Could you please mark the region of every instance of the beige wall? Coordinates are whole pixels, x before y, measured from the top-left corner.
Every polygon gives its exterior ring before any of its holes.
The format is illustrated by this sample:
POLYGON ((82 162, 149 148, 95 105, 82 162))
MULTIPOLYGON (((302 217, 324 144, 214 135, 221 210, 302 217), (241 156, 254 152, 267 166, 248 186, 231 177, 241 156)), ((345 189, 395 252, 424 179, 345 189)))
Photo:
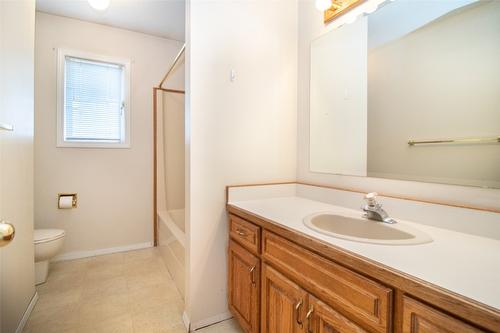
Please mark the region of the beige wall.
POLYGON ((21 332, 22 319, 35 293, 34 280, 33 210, 33 135, 34 93, 33 89, 34 75, 34 39, 35 17, 35 0, 12 2, 0 1, 0 122, 13 125, 13 132, 0 131, 0 219, 10 222, 16 229, 16 234, 11 243, 0 249, 0 332, 5 333, 21 332))
POLYGON ((188 315, 195 326, 223 319, 227 314, 226 276, 227 220, 225 209, 225 188, 228 184, 293 180, 296 174, 296 132, 297 10, 296 1, 235 1, 221 0, 213 1, 193 0, 187 3, 187 54, 186 63, 187 145, 187 206, 187 274, 189 281, 186 297, 188 315), (235 70, 236 78, 234 82, 229 81, 231 68, 235 70))
MULTIPOLYGON (((310 42, 317 37, 341 24, 344 18, 325 26, 322 22, 322 13, 315 9, 313 1, 299 1, 298 32, 298 141, 297 176, 299 180, 304 181, 358 189, 365 191, 375 191, 401 195, 411 196, 428 199, 443 200, 456 203, 469 204, 500 208, 500 190, 487 189, 404 181, 382 179, 314 173, 309 170, 309 87, 310 65, 310 42)), ((358 8, 362 10, 364 6, 370 6, 372 2, 377 0, 371 0, 358 8)))
POLYGON ((494 1, 474 5, 443 17, 404 37, 370 51, 368 59, 369 78, 368 101, 368 175, 393 178, 412 179, 500 187, 500 148, 499 144, 481 145, 447 145, 410 147, 405 143, 410 139, 429 139, 492 136, 500 135, 500 95, 498 91, 500 84, 500 2, 494 1))
MULTIPOLYGON (((91 23, 40 13, 36 14, 35 90, 35 224, 36 228, 61 228, 67 231, 63 253, 103 249, 152 242, 152 148, 152 87, 158 84, 181 46, 179 42, 91 23), (102 149, 56 148, 56 51, 59 46, 105 55, 131 59, 131 149, 102 149), (69 210, 58 210, 56 197, 59 192, 78 192, 78 208, 69 210)), ((177 85, 171 80, 172 88, 177 85)))

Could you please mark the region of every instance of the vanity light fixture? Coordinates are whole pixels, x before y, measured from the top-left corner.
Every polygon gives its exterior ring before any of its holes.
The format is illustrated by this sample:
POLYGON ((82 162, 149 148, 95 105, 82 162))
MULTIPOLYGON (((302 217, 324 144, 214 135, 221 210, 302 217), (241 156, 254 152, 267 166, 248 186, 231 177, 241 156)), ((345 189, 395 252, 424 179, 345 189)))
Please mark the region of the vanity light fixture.
MULTIPOLYGON (((343 21, 347 24, 355 22, 358 16, 370 14, 376 11, 382 3, 388 0, 385 0, 316 0, 315 4, 318 10, 323 11, 324 15, 323 23, 327 23, 342 15, 346 15, 343 21)), ((389 0, 390 1, 397 1, 395 0, 389 0)))
POLYGON ((331 7, 332 5, 332 1, 330 0, 316 0, 315 3, 317 9, 321 11, 325 11, 331 7))
POLYGON ((104 11, 105 10, 109 7, 110 3, 110 0, 87 0, 90 6, 96 10, 100 11, 104 11))
MULTIPOLYGON (((315 3, 318 10, 323 11, 324 15, 324 20, 323 18, 324 23, 327 23, 342 15, 369 0, 315 0, 317 1, 315 3)), ((381 0, 370 0, 377 2, 381 0)))

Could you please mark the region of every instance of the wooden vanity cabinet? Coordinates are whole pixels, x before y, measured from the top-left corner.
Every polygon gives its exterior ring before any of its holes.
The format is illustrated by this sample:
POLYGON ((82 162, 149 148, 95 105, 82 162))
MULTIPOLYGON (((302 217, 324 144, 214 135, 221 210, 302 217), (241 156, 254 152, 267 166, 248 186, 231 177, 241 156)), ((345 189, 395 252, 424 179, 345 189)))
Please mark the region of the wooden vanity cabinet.
POLYGON ((332 308, 304 290, 295 283, 290 280, 269 265, 263 264, 262 285, 262 312, 261 333, 324 333, 328 332, 337 333, 362 333, 367 332, 360 327, 337 312, 332 308))
MULTIPOLYGON (((471 302, 427 284, 420 284, 406 276, 397 276, 378 265, 364 262, 353 267, 365 267, 356 271, 347 268, 358 260, 354 255, 331 248, 317 241, 242 212, 240 217, 230 213, 229 236, 228 300, 230 309, 246 333, 468 333, 491 332, 500 333, 500 316, 471 302), (431 300, 437 301, 437 305, 432 304, 431 300), (487 329, 481 330, 482 323, 487 329)), ((231 213, 239 212, 235 209, 229 209, 231 213)))
POLYGON ((254 254, 259 254, 260 249, 261 233, 260 227, 256 226, 253 224, 235 216, 231 216, 229 228, 229 233, 230 237, 254 254))
POLYGON ((333 333, 367 333, 364 329, 340 314, 331 307, 309 294, 309 305, 307 315, 307 329, 306 333, 324 333, 328 332, 333 333))
POLYGON ((307 292, 305 291, 296 284, 268 265, 263 264, 262 285, 262 301, 261 306, 262 310, 261 333, 305 333, 304 326, 305 311, 307 304, 307 292))
POLYGON ((258 333, 260 322, 259 318, 260 298, 260 259, 232 240, 229 242, 228 269, 229 273, 228 294, 228 299, 229 307, 231 311, 237 319, 244 330, 249 333, 258 333))
POLYGON ((403 333, 454 333, 458 332, 465 333, 476 333, 483 332, 463 322, 443 313, 421 303, 409 297, 405 296, 403 298, 403 333))
POLYGON ((383 285, 322 257, 264 229, 262 239, 262 258, 295 280, 302 287, 321 298, 323 302, 334 308, 345 316, 357 321, 364 326, 375 332, 385 333, 390 331, 392 314, 392 290, 383 285))

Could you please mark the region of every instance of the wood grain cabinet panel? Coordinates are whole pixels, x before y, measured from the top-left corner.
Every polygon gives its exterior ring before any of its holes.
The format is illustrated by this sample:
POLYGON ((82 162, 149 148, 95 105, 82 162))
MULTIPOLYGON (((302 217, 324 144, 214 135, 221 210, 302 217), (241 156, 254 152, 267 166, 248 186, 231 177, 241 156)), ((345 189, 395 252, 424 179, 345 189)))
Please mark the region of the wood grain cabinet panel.
POLYGON ((500 333, 500 311, 452 293, 433 285, 390 270, 374 262, 370 262, 337 248, 325 244, 243 211, 228 206, 230 213, 229 270, 228 294, 229 308, 246 333, 449 333, 500 333))
POLYGON ((461 321, 439 311, 431 307, 425 305, 409 297, 405 296, 403 298, 403 333, 471 333, 486 332, 475 328, 461 321))
POLYGON ((229 308, 237 319, 244 330, 248 333, 258 333, 259 331, 260 283, 260 259, 233 241, 229 241, 229 247, 228 270, 229 274, 228 279, 228 298, 229 308))
POLYGON ((332 308, 327 305, 313 296, 309 294, 309 306, 307 314, 307 324, 308 326, 307 333, 368 333, 364 329, 360 327, 340 314, 332 308))
POLYGON ((243 246, 251 251, 256 254, 260 253, 260 244, 261 232, 259 227, 240 218, 234 215, 230 215, 230 227, 229 232, 231 237, 243 246))
POLYGON ((297 285, 269 266, 263 263, 262 280, 262 314, 261 333, 305 333, 303 321, 305 317, 305 311, 307 299, 307 293, 297 285))
POLYGON ((329 305, 333 307, 340 313, 361 325, 375 331, 382 332, 391 332, 392 306, 392 290, 380 284, 301 247, 279 236, 264 230, 263 237, 263 258, 269 261, 299 284, 329 305))

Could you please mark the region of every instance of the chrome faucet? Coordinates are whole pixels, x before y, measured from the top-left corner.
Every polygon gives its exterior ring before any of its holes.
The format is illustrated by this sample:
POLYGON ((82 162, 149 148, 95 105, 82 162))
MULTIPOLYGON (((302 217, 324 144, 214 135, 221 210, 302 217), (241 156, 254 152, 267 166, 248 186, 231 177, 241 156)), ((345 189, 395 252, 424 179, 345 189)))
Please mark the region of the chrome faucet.
POLYGON ((374 192, 368 193, 365 197, 367 204, 362 207, 362 208, 365 213, 364 217, 371 220, 374 220, 390 224, 398 223, 394 219, 390 218, 385 210, 383 209, 381 204, 377 203, 376 198, 378 194, 374 192))

